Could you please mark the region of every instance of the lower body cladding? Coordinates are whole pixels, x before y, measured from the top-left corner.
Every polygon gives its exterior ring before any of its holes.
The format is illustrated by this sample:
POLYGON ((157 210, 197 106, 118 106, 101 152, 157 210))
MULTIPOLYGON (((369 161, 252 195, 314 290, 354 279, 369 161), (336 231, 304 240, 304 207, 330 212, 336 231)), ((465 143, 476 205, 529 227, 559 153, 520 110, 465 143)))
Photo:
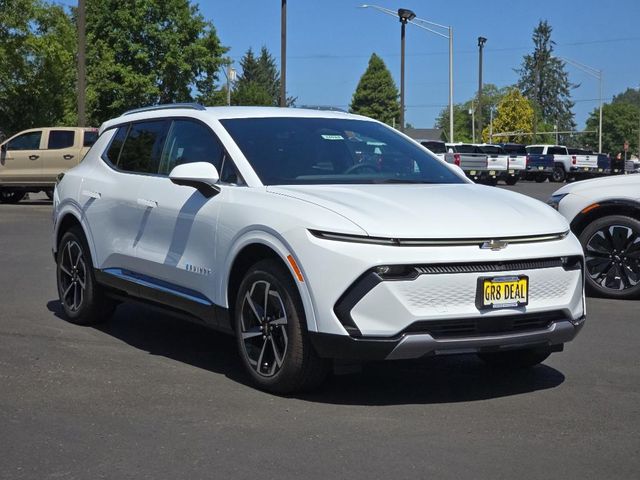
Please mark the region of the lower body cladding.
POLYGON ((358 279, 335 304, 334 312, 349 335, 311 333, 311 339, 318 353, 323 357, 350 360, 414 359, 428 355, 496 352, 508 350, 540 347, 557 352, 578 334, 585 320, 583 288, 582 263, 581 257, 556 258, 538 260, 403 267, 403 275, 384 274, 374 268, 358 279), (526 289, 511 303, 484 306, 485 282, 512 280, 526 282, 526 289))

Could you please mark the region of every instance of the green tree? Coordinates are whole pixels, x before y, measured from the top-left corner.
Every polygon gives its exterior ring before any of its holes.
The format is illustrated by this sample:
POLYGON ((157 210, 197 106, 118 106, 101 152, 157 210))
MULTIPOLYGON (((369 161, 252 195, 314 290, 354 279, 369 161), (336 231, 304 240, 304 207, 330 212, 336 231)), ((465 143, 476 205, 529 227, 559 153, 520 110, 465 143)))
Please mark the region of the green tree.
MULTIPOLYGON (((237 81, 232 92, 232 103, 235 105, 253 105, 276 106, 280 105, 280 74, 274 58, 265 46, 262 46, 260 54, 257 58, 250 47, 240 61, 240 64, 242 72, 237 81)), ((287 97, 287 105, 290 106, 295 103, 295 98, 291 97, 287 97)))
POLYGON ((370 57, 367 69, 361 77, 352 98, 350 109, 351 112, 367 116, 391 125, 398 124, 400 113, 400 107, 398 99, 398 90, 389 71, 381 58, 374 53, 370 57))
MULTIPOLYGON (((629 151, 634 152, 638 151, 638 133, 640 114, 640 107, 624 102, 618 102, 603 105, 603 133, 602 137, 603 147, 603 152, 607 152, 613 154, 623 151, 623 144, 626 139, 629 143, 629 151)), ((586 125, 586 130, 597 130, 599 123, 599 109, 594 109, 587 120, 586 125)), ((596 131, 593 133, 588 133, 583 136, 583 141, 587 144, 594 146, 598 146, 598 135, 596 131)))
POLYGON ((640 89, 627 88, 623 93, 614 96, 612 102, 613 104, 618 103, 625 103, 633 105, 640 106, 640 89))
POLYGON ((552 55, 555 43, 551 38, 552 28, 546 20, 540 22, 533 32, 534 53, 525 55, 520 68, 515 70, 520 75, 518 86, 523 95, 531 101, 536 113, 533 131, 537 131, 537 123, 544 122, 553 125, 557 125, 559 130, 570 130, 575 128, 572 110, 574 104, 571 100, 571 90, 577 86, 570 83, 565 68, 564 62, 552 55))
MULTIPOLYGON (((474 98, 462 103, 454 105, 454 141, 471 142, 472 138, 471 114, 469 112, 475 104, 476 99, 474 98)), ((487 126, 490 122, 490 115, 491 109, 495 109, 503 97, 512 86, 509 86, 500 88, 493 84, 488 83, 483 85, 483 124, 487 126)), ((449 110, 447 106, 442 110, 436 120, 436 127, 443 130, 443 140, 448 140, 449 126, 449 110)), ((476 139, 479 139, 479 134, 476 139)))
POLYGON ((87 94, 89 118, 96 125, 131 108, 162 103, 193 101, 214 101, 221 96, 217 93, 218 69, 226 61, 223 57, 227 50, 219 41, 213 24, 203 18, 197 6, 186 0, 140 0, 133 2, 123 2, 119 0, 94 0, 87 3, 88 89, 87 94))
POLYGON ((0 0, 0 129, 8 135, 27 128, 49 125, 71 125, 75 123, 75 57, 76 33, 72 20, 62 7, 37 0, 0 0))
POLYGON ((512 88, 509 92, 504 95, 497 107, 497 112, 493 120, 493 126, 492 131, 497 133, 508 132, 519 132, 522 134, 518 134, 506 136, 498 136, 494 135, 490 138, 491 127, 488 125, 482 132, 483 140, 487 143, 490 139, 495 143, 505 142, 528 143, 531 137, 525 134, 532 131, 534 119, 534 111, 529 101, 523 97, 518 89, 512 88))

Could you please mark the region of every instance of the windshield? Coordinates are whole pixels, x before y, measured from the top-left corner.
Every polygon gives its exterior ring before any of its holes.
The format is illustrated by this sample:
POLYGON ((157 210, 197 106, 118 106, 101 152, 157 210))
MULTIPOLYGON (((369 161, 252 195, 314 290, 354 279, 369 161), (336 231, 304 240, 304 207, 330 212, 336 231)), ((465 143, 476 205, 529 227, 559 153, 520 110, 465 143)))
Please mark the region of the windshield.
POLYGON ((222 124, 246 157, 264 185, 327 184, 405 183, 466 183, 439 160, 393 130, 375 122, 332 118, 300 118, 274 117, 268 118, 249 118, 221 120, 222 124))
POLYGON ((542 154, 544 150, 544 147, 540 146, 532 146, 530 147, 526 147, 526 150, 528 154, 532 154, 536 155, 538 154, 542 154))

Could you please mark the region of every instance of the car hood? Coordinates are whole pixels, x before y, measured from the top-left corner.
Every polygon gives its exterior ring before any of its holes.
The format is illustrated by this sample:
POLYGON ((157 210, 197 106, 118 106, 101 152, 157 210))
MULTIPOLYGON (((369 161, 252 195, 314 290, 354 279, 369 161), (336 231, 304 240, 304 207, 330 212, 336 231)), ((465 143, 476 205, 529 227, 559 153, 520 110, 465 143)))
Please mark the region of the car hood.
POLYGON ((565 232, 570 228, 564 218, 544 203, 528 197, 501 189, 472 184, 414 185, 353 185, 343 186, 335 185, 271 186, 267 188, 269 192, 294 198, 321 206, 351 220, 371 236, 375 237, 436 239, 453 238, 496 238, 565 232))
POLYGON ((614 197, 618 195, 623 196, 628 196, 631 198, 640 198, 640 175, 636 174, 630 175, 619 175, 593 179, 567 184, 555 192, 554 195, 568 194, 570 193, 589 198, 593 196, 609 195, 614 197))

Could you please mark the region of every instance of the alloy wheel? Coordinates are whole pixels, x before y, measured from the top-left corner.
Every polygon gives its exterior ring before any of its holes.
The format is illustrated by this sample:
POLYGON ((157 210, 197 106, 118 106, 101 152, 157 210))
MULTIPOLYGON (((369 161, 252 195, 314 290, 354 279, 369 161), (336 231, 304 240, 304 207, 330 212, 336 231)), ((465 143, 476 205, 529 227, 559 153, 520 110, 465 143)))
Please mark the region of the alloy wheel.
POLYGON ((592 281, 601 287, 607 289, 621 291, 635 287, 640 281, 640 235, 628 226, 614 224, 605 226, 593 234, 586 244, 585 257, 587 271, 592 281))
POLYGON ((85 297, 87 274, 86 264, 84 258, 83 252, 78 242, 72 240, 67 242, 64 247, 59 264, 59 269, 61 292, 61 299, 70 312, 76 312, 82 307, 85 297))
POLYGON ((251 366, 261 377, 272 377, 282 368, 288 345, 288 339, 287 328, 288 320, 282 297, 272 284, 264 280, 256 280, 245 294, 242 304, 240 324, 244 353, 251 366))

